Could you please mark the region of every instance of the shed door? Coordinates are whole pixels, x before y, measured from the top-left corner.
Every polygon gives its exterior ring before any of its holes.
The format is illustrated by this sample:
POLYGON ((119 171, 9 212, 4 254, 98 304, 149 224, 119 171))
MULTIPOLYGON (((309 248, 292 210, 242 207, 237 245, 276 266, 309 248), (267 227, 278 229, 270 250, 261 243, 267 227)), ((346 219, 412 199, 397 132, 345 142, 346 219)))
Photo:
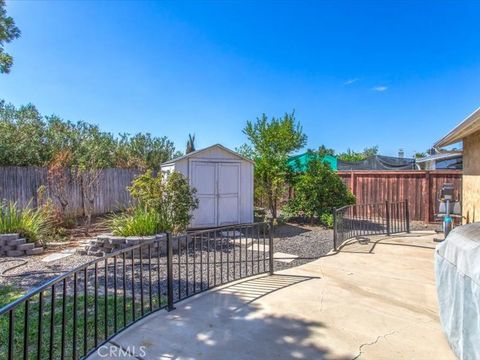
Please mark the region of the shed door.
POLYGON ((199 201, 199 207, 194 212, 191 227, 213 227, 217 225, 217 208, 216 179, 217 167, 215 163, 197 162, 193 162, 192 171, 192 176, 191 181, 192 185, 197 191, 196 195, 199 201))
POLYGON ((218 163, 218 207, 217 211, 218 217, 218 226, 239 223, 239 206, 240 200, 239 196, 240 168, 239 164, 218 163))
POLYGON ((212 227, 239 223, 240 216, 240 164, 236 163, 224 163, 202 162, 196 161, 192 163, 191 171, 191 185, 197 189, 196 195, 199 200, 199 206, 194 212, 191 227, 212 227))

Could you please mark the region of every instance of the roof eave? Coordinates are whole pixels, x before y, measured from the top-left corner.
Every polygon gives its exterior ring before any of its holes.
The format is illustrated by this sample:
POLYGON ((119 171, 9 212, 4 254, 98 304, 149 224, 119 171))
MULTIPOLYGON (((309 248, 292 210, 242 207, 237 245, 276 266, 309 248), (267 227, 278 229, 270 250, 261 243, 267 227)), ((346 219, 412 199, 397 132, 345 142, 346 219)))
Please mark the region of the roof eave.
POLYGON ((174 164, 174 163, 194 155, 205 151, 214 147, 219 147, 225 151, 253 164, 254 164, 254 161, 241 155, 234 151, 218 143, 217 143, 202 149, 197 150, 192 152, 173 159, 167 161, 161 164, 161 166, 164 166, 174 164))
POLYGON ((480 130, 480 107, 471 114, 441 139, 437 141, 434 145, 434 147, 442 147, 454 144, 460 142, 467 136, 480 130))

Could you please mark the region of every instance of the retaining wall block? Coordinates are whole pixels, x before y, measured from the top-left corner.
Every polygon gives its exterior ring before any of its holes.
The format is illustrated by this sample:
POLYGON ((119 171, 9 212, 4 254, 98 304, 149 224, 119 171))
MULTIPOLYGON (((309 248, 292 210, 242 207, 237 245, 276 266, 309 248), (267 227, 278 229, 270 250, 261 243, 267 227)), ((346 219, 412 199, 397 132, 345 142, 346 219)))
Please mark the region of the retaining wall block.
POLYGON ((8 241, 9 240, 16 239, 20 236, 17 234, 13 233, 9 233, 7 234, 0 234, 0 240, 8 241))
POLYGON ((23 243, 25 244, 21 244, 17 246, 17 250, 23 251, 30 250, 34 248, 35 248, 35 244, 33 243, 23 243))
POLYGON ((43 247, 39 247, 31 249, 25 251, 26 255, 39 255, 43 253, 44 249, 43 247))
POLYGON ((24 251, 16 250, 8 250, 6 253, 7 256, 10 257, 19 257, 25 255, 25 253, 24 251))
POLYGON ((16 257, 30 255, 35 255, 39 254, 43 252, 43 247, 35 248, 35 243, 28 243, 25 238, 20 238, 18 234, 0 234, 0 256, 16 257))
POLYGON ((107 239, 106 240, 112 245, 121 245, 126 243, 126 238, 124 237, 114 236, 112 236, 107 239))
POLYGON ((26 243, 26 239, 22 238, 17 238, 13 239, 7 240, 7 244, 10 246, 17 246, 26 243))

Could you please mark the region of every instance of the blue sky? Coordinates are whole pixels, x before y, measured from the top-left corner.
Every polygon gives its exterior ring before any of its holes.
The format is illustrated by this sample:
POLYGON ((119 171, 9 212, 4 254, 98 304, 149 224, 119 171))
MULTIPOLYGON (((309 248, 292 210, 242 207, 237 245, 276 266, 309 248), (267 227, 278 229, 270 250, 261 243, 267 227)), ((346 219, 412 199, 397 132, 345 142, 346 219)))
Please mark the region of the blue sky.
POLYGON ((10 75, 0 75, 0 97, 17 105, 32 102, 45 114, 54 113, 66 119, 90 121, 111 132, 150 132, 155 135, 170 137, 183 152, 188 133, 196 133, 197 148, 219 142, 233 149, 246 141, 242 129, 247 121, 263 114, 278 116, 294 110, 308 137, 308 147, 315 148, 322 144, 340 151, 378 145, 382 154, 394 155, 403 147, 407 155, 424 150, 480 105, 480 2, 440 1, 311 2, 305 1, 123 2, 9 1, 6 8, 22 31, 22 37, 6 47, 16 60, 10 75))

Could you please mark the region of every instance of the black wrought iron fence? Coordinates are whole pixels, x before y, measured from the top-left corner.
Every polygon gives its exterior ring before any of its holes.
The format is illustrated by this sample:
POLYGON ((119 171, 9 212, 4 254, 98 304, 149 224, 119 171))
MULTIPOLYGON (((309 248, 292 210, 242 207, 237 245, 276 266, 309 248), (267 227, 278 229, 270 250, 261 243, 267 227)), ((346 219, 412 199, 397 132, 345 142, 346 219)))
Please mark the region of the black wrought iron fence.
POLYGON ((334 249, 336 250, 339 244, 350 238, 367 235, 384 234, 388 235, 396 233, 406 232, 410 232, 410 226, 408 200, 393 202, 386 201, 385 203, 349 205, 334 210, 334 249))
POLYGON ((83 265, 50 281, 8 305, 0 309, 0 359, 76 359, 86 357, 118 333, 148 315, 161 309, 173 310, 176 302, 214 287, 239 279, 267 272, 273 273, 273 246, 270 225, 266 223, 255 223, 194 232, 174 237, 167 234, 166 239, 156 239, 111 254, 83 265))

